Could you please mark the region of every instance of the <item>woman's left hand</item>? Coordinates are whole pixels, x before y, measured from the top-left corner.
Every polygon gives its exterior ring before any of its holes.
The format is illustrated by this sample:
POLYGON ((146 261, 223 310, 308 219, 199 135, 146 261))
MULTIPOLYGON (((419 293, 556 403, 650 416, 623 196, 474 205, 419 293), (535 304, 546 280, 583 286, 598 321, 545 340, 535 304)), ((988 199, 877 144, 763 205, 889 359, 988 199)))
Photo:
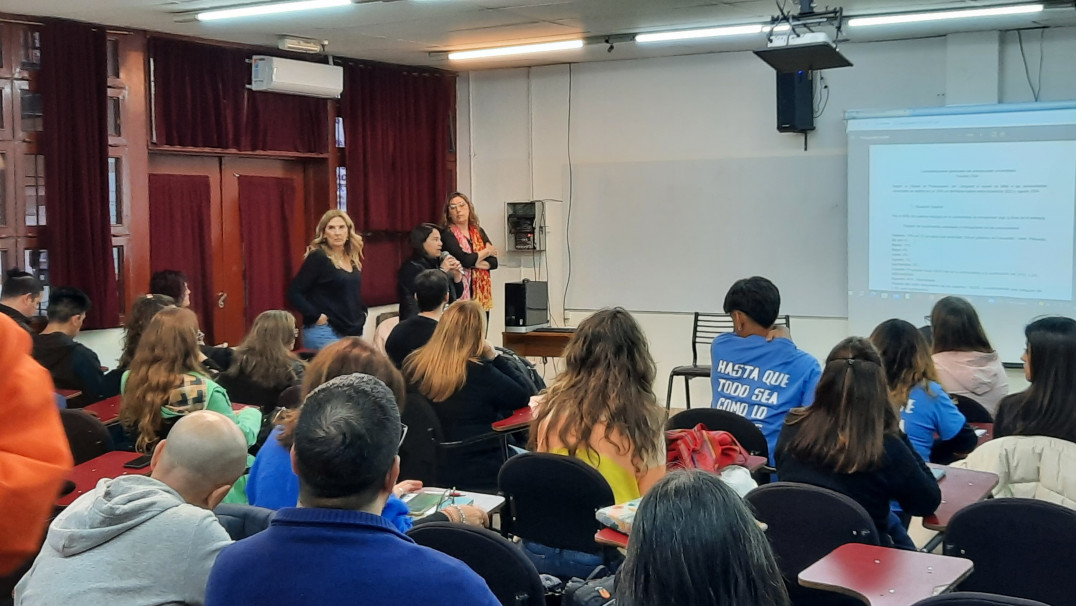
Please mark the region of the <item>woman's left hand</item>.
POLYGON ((423 483, 418 480, 406 480, 396 484, 393 488, 393 494, 398 498, 405 494, 416 492, 423 488, 423 483))

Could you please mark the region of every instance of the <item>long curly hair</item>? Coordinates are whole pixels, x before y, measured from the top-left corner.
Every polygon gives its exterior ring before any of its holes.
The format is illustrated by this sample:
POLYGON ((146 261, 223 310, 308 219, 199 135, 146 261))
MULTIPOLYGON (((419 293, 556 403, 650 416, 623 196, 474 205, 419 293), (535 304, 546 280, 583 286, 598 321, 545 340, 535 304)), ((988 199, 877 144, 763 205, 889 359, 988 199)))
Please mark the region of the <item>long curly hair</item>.
POLYGON ((582 321, 570 340, 564 353, 566 368, 547 389, 533 419, 530 431, 532 446, 536 446, 540 427, 556 431, 560 442, 565 445, 570 456, 575 456, 578 450, 588 448, 596 424, 605 424, 605 438, 609 441, 614 431, 625 437, 633 447, 633 463, 638 471, 643 470, 648 462, 664 459, 662 432, 665 414, 652 391, 656 370, 644 332, 629 312, 619 307, 601 310, 582 321))
POLYGON ((206 372, 198 359, 197 334, 199 330, 196 315, 188 309, 174 307, 161 310, 152 319, 143 334, 136 352, 132 360, 121 405, 120 422, 130 430, 137 430, 136 450, 143 452, 156 441, 162 420, 161 408, 168 403, 170 392, 179 385, 184 374, 206 372))
POLYGON ((325 230, 328 223, 335 218, 343 219, 348 229, 348 238, 344 246, 345 254, 356 270, 362 268, 364 242, 362 237, 357 232, 354 222, 346 212, 338 209, 330 209, 324 213, 317 225, 315 236, 308 246, 305 254, 308 255, 315 251, 320 250, 332 260, 331 250, 325 235, 325 230))

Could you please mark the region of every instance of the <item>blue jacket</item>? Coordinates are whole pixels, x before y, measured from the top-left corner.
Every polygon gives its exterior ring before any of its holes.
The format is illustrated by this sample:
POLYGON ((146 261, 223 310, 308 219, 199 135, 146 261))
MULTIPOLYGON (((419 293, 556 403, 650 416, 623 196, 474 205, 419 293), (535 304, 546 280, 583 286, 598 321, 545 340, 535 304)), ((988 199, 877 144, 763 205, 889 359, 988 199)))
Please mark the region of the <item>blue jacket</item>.
POLYGON ((821 373, 820 364, 814 357, 798 349, 791 340, 780 338, 768 342, 765 337, 754 335, 742 338, 732 332, 716 336, 711 347, 711 379, 713 398, 712 407, 737 413, 754 422, 766 437, 772 463, 785 417, 792 408, 811 405, 821 373))
MULTIPOLYGON (((246 486, 246 492, 249 504, 276 510, 287 507, 295 507, 298 502, 299 494, 298 478, 292 470, 290 452, 280 444, 278 439, 283 429, 279 426, 273 430, 260 450, 251 468, 246 486)), ((390 495, 381 514, 400 531, 405 532, 411 528, 413 524, 407 505, 394 495, 390 495)))
POLYGON ((209 576, 205 606, 290 606, 352 604, 401 606, 500 606, 482 578, 461 562, 444 554, 416 544, 380 516, 355 511, 314 508, 286 508, 279 511, 268 529, 225 548, 218 557, 209 576))
POLYGON ((927 390, 919 384, 910 391, 908 400, 901 410, 901 428, 907 435, 915 450, 924 461, 929 461, 936 433, 943 440, 949 440, 955 437, 966 423, 966 419, 939 384, 935 382, 929 382, 927 390))

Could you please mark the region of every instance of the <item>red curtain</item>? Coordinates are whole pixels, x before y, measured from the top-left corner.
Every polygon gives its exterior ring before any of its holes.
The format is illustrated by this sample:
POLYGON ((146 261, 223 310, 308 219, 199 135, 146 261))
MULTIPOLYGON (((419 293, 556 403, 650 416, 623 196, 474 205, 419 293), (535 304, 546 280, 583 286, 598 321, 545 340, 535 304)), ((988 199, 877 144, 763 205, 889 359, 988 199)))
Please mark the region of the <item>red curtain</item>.
POLYGON ((240 176, 238 180, 240 216, 246 296, 246 328, 250 327, 255 317, 262 311, 287 308, 285 292, 295 269, 292 262, 292 252, 299 247, 297 243, 291 243, 296 201, 294 181, 287 178, 240 176))
POLYGON ((201 329, 209 336, 206 342, 215 342, 213 328, 215 294, 212 289, 213 281, 211 222, 211 184, 208 176, 151 174, 149 178, 150 245, 150 271, 179 270, 186 275, 191 293, 191 308, 199 317, 201 329))
POLYGON ((149 41, 154 89, 154 122, 155 142, 161 145, 249 151, 274 151, 298 153, 327 153, 329 140, 329 100, 277 93, 255 92, 248 89, 251 68, 247 61, 256 52, 156 37, 149 41))
POLYGON ((411 256, 408 234, 388 233, 382 232, 367 235, 364 239, 364 262, 362 272, 362 296, 364 304, 368 306, 388 305, 397 302, 397 273, 404 260, 411 256))
POLYGON ((345 90, 341 103, 341 114, 344 122, 347 162, 348 212, 363 232, 408 232, 419 223, 437 220, 446 195, 454 188, 454 176, 448 164, 449 151, 452 145, 455 90, 455 74, 443 72, 417 72, 413 69, 380 65, 348 65, 345 70, 345 90))
POLYGON ((49 254, 50 281, 53 286, 75 286, 86 292, 94 305, 85 323, 87 329, 118 326, 120 308, 111 239, 107 178, 107 63, 105 30, 80 23, 57 21, 46 24, 41 35, 42 59, 39 81, 44 116, 41 145, 45 158, 46 207, 48 224, 43 234, 49 254))

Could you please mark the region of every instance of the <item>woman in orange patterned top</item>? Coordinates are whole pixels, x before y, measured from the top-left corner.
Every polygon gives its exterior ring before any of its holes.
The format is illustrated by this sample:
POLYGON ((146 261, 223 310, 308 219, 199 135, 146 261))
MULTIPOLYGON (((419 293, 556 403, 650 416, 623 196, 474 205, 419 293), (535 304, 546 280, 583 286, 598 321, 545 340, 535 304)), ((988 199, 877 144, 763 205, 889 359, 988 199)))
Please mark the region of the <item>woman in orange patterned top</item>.
POLYGON ((460 300, 473 299, 479 303, 488 316, 489 312, 493 307, 493 302, 490 271, 498 268, 497 249, 492 244, 485 231, 480 227, 479 220, 468 197, 460 192, 453 192, 449 196, 444 209, 444 223, 442 229, 443 250, 459 261, 463 268, 463 293, 460 300))

